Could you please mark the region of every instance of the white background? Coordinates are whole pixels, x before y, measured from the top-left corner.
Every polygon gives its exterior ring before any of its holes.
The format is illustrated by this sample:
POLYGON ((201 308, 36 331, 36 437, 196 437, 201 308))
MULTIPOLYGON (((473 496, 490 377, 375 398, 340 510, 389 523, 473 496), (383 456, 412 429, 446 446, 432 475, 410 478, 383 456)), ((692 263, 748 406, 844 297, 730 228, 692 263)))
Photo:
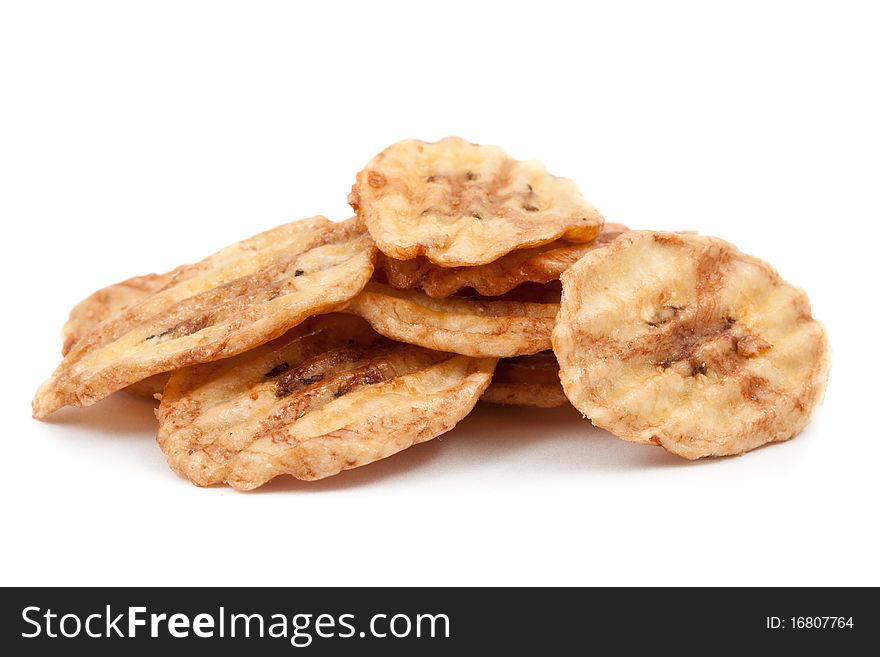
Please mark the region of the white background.
POLYGON ((877 535, 878 407, 877 313, 880 129, 878 20, 871 2, 658 3, 444 2, 429 3, 5 2, 0 11, 0 223, 3 232, 2 411, 0 583, 5 584, 562 584, 880 584, 877 535), (59 361, 59 332, 70 306, 93 290, 131 275, 169 270, 278 223, 319 213, 341 220, 349 214, 345 198, 357 170, 386 145, 408 136, 432 140, 450 134, 501 145, 517 158, 542 158, 552 172, 574 178, 608 219, 643 228, 690 229, 720 236, 773 263, 787 279, 807 289, 831 336, 835 363, 826 401, 800 438, 737 458, 689 464, 654 448, 628 444, 592 427, 570 408, 553 411, 481 407, 447 435, 385 461, 314 484, 281 479, 253 494, 195 487, 170 472, 156 443, 150 404, 121 394, 86 410, 66 409, 43 424, 30 419, 30 397, 59 361))

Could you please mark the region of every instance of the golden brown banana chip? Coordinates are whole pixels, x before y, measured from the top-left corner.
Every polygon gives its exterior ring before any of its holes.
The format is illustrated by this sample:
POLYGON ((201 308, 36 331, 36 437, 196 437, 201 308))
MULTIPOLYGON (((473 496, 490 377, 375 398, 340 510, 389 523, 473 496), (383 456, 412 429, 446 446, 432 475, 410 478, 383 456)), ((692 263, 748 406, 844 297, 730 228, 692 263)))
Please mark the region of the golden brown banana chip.
POLYGON ((71 310, 68 320, 62 330, 62 356, 67 354, 79 339, 96 326, 125 308, 141 301, 165 286, 170 280, 171 274, 160 275, 150 274, 148 275, 135 277, 99 290, 82 301, 71 310))
POLYGON ((305 480, 316 480, 375 461, 451 430, 472 408, 490 381, 496 359, 465 357, 393 342, 378 335, 362 319, 349 315, 333 314, 311 318, 275 341, 230 359, 182 369, 172 374, 157 414, 160 424, 158 440, 172 468, 198 485, 226 483, 240 490, 251 490, 284 473, 305 480))
POLYGON ((550 337, 559 305, 554 303, 537 303, 474 298, 450 297, 443 299, 433 299, 417 290, 399 290, 372 280, 345 310, 367 320, 377 332, 392 339, 436 350, 472 356, 509 357, 536 353, 550 348, 550 337))
POLYGON ((569 403, 559 382, 559 367, 555 356, 552 351, 545 351, 537 354, 499 360, 491 384, 481 397, 481 401, 497 404, 529 406, 548 408, 559 407, 569 403))
MULTIPOLYGON (((62 355, 66 355, 80 338, 99 324, 128 307, 145 299, 166 285, 170 280, 174 272, 162 275, 153 274, 132 278, 117 284, 106 287, 92 294, 73 308, 62 332, 63 343, 62 355)), ((168 373, 161 373, 126 386, 125 391, 143 397, 152 398, 161 393, 168 378, 168 373)))
POLYGON ((409 260, 397 260, 381 254, 379 266, 391 286, 400 289, 421 288, 429 297, 444 298, 465 288, 471 288, 482 296, 499 296, 526 282, 544 284, 557 280, 562 273, 588 252, 598 247, 606 245, 628 229, 620 224, 605 224, 600 234, 588 243, 574 244, 561 239, 536 247, 509 252, 493 262, 483 265, 464 267, 439 267, 422 256, 409 260))
POLYGON ((72 348, 50 379, 39 389, 33 403, 34 417, 43 417, 65 405, 89 405, 122 388, 153 375, 189 365, 232 356, 277 337, 309 316, 339 309, 361 290, 373 271, 374 243, 355 219, 335 225, 323 218, 315 218, 282 227, 228 248, 197 265, 181 268, 163 289, 98 326, 81 338, 72 348))
POLYGON ((391 258, 407 260, 423 254, 432 262, 445 267, 487 264, 513 250, 536 246, 561 238, 576 242, 588 242, 598 234, 603 222, 601 214, 585 199, 572 181, 550 175, 539 161, 516 161, 498 147, 476 145, 454 136, 435 143, 412 140, 398 142, 374 157, 360 173, 349 197, 349 203, 364 220, 379 249, 391 258))
POLYGON ((702 236, 642 231, 626 233, 606 248, 590 253, 562 275, 563 299, 552 343, 560 364, 562 384, 570 401, 595 424, 626 440, 662 445, 665 449, 689 459, 742 453, 764 444, 793 438, 806 424, 812 411, 822 398, 829 370, 829 346, 823 326, 812 318, 807 294, 783 281, 769 264, 746 255, 720 239, 702 236))
MULTIPOLYGON (((175 303, 228 281, 256 271, 278 260, 288 256, 292 245, 303 243, 318 230, 332 226, 332 222, 325 217, 318 216, 282 225, 231 245, 195 264, 181 266, 165 274, 153 274, 135 277, 97 291, 74 307, 62 332, 64 343, 61 355, 66 355, 76 341, 99 324, 125 308, 152 296, 151 305, 140 309, 141 314, 159 311, 175 303), (171 287, 160 295, 154 294, 166 287, 171 287)), ((104 334, 104 340, 112 339, 104 334)))

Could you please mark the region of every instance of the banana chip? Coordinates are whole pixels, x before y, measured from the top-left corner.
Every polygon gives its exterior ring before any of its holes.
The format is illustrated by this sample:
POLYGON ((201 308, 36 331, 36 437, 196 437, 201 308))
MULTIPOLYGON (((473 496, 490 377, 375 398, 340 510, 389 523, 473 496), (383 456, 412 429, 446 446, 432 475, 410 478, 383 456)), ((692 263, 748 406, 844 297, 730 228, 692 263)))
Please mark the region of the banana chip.
POLYGON ((569 400, 596 424, 627 440, 658 445, 685 458, 739 454, 769 442, 788 440, 807 424, 810 414, 823 397, 830 364, 828 340, 822 325, 812 318, 807 294, 783 281, 772 267, 717 238, 670 233, 639 231, 620 236, 611 246, 590 253, 562 275, 563 298, 552 345, 561 365, 561 382, 569 400))
MULTIPOLYGON (((132 278, 117 284, 106 287, 92 294, 74 307, 62 331, 63 346, 61 355, 66 355, 80 338, 102 322, 150 296, 163 287, 171 280, 173 273, 161 275, 153 274, 132 278)), ((152 398, 161 393, 168 378, 168 373, 161 373, 126 386, 125 391, 143 397, 152 398)))
POLYGON ((572 180, 551 176, 539 161, 516 161, 498 147, 476 145, 459 138, 450 137, 435 143, 412 140, 398 142, 374 157, 360 173, 349 197, 349 203, 364 220, 370 233, 381 251, 391 258, 406 260, 422 255, 435 264, 447 267, 486 264, 513 250, 542 245, 562 237, 573 242, 589 242, 599 233, 603 222, 601 214, 585 200, 572 180))
POLYGON ((62 356, 66 355, 77 341, 96 326, 125 308, 141 301, 158 291, 170 281, 171 275, 150 274, 150 275, 135 277, 99 290, 82 301, 71 310, 68 320, 62 330, 62 356))
POLYGON ((444 298, 465 288, 471 288, 482 296, 499 296, 526 282, 545 284, 559 279, 560 274, 591 250, 606 245, 628 229, 620 224, 605 224, 601 233, 588 243, 575 244, 560 240, 532 248, 515 250, 488 264, 466 267, 439 267, 422 256, 409 260, 397 260, 384 255, 380 255, 379 266, 391 286, 400 289, 421 288, 429 297, 444 298))
POLYGON ((499 360, 491 384, 481 397, 481 401, 497 404, 529 406, 547 408, 559 407, 569 403, 559 382, 559 366, 553 351, 545 351, 537 354, 499 360))
POLYGON ((160 423, 158 441, 173 469, 200 486, 227 483, 240 491, 257 488, 278 475, 288 474, 302 480, 316 480, 375 461, 451 430, 473 407, 491 379, 495 358, 474 359, 389 341, 375 333, 364 320, 350 315, 333 314, 312 318, 272 342, 230 359, 182 369, 172 374, 157 414, 160 423))
POLYGON ((372 280, 345 310, 367 320, 377 332, 389 338, 431 349, 477 357, 509 357, 537 353, 550 348, 550 338, 559 304, 450 297, 443 299, 433 299, 421 292, 413 290, 399 290, 372 280))
POLYGON ((87 406, 122 388, 153 375, 189 365, 233 356, 278 336, 310 316, 339 309, 360 291, 372 273, 375 245, 356 220, 334 224, 321 217, 286 225, 232 246, 196 265, 179 268, 168 284, 159 291, 95 327, 77 341, 50 379, 40 387, 33 403, 34 417, 42 418, 64 405, 87 406))

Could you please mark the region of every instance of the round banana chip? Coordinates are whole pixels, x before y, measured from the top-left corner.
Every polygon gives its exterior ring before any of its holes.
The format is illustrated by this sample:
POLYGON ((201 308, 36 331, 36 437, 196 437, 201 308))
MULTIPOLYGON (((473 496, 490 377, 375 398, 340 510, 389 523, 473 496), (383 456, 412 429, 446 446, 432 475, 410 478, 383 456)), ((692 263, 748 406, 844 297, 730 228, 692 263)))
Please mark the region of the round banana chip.
POLYGON ((62 330, 62 356, 66 355, 77 341, 96 326, 122 310, 141 301, 155 293, 170 281, 171 275, 150 274, 150 275, 134 277, 123 282, 102 288, 79 303, 71 310, 68 320, 62 330))
POLYGON ((400 289, 421 288, 429 297, 444 298, 465 288, 471 288, 482 296, 499 296, 526 282, 545 284, 558 279, 561 274, 589 251, 607 244, 629 229, 620 224, 605 224, 600 234, 590 242, 577 244, 559 240, 535 247, 513 251, 488 264, 465 267, 439 267, 422 256, 409 260, 397 260, 381 254, 378 266, 384 273, 388 283, 393 287, 400 289))
POLYGON ((656 444, 687 459, 739 454, 770 442, 786 440, 799 433, 822 398, 830 366, 828 338, 821 324, 812 318, 807 294, 783 281, 769 264, 744 254, 719 238, 640 230, 623 235, 607 248, 590 253, 562 275, 563 299, 552 343, 561 368, 561 382, 569 400, 595 424, 628 441, 656 444))
POLYGON ((559 304, 492 300, 473 298, 450 297, 443 299, 433 299, 416 290, 399 290, 372 280, 345 310, 367 320, 377 332, 389 338, 431 349, 471 356, 510 357, 540 352, 550 348, 550 338, 559 304))
MULTIPOLYGON (((74 307, 62 332, 63 342, 62 355, 67 355, 75 343, 101 323, 122 310, 150 298, 150 305, 140 305, 135 316, 144 317, 154 314, 184 299, 260 269, 289 256, 291 248, 308 242, 316 232, 334 225, 322 215, 282 225, 231 245, 195 264, 184 265, 162 275, 153 274, 135 277, 97 291, 74 307)), ((102 332, 90 338, 93 344, 110 341, 113 337, 112 333, 102 332)))
POLYGON ((423 254, 432 262, 446 267, 489 263, 513 250, 536 246, 561 238, 585 243, 599 234, 603 221, 601 214, 585 199, 572 181, 550 175, 539 161, 516 161, 498 147, 473 144, 454 136, 434 143, 412 140, 398 142, 374 157, 360 173, 349 197, 349 203, 364 220, 379 249, 391 258, 406 260, 423 254))
POLYGON ((279 336, 308 317, 340 308, 359 292, 372 274, 375 245, 356 219, 336 224, 318 217, 271 231, 229 248, 199 264, 182 268, 162 290, 95 327, 75 344, 50 379, 41 386, 33 402, 34 417, 41 418, 65 405, 82 406, 92 404, 113 392, 153 375, 190 365, 232 356, 279 336))
POLYGON ((559 382, 559 366, 553 351, 545 351, 537 354, 499 360, 491 384, 481 397, 481 401, 496 404, 528 406, 547 408, 559 407, 569 403, 559 382))
MULTIPOLYGON (((173 273, 162 275, 153 274, 132 278, 117 284, 103 288, 89 296, 72 309, 69 318, 62 331, 63 346, 61 355, 66 355, 81 337, 91 331, 94 327, 127 308, 147 298, 166 285, 172 277, 173 273)), ((168 378, 168 373, 161 373, 136 382, 126 387, 125 391, 141 397, 152 398, 161 393, 168 378)))
POLYGON ((239 490, 251 490, 284 473, 305 480, 316 480, 376 461, 448 431, 471 410, 491 379, 495 358, 474 359, 389 341, 375 333, 364 320, 350 315, 333 314, 311 318, 277 340, 230 359, 182 369, 172 374, 157 414, 160 423, 158 441, 172 469, 199 485, 226 483, 239 490))

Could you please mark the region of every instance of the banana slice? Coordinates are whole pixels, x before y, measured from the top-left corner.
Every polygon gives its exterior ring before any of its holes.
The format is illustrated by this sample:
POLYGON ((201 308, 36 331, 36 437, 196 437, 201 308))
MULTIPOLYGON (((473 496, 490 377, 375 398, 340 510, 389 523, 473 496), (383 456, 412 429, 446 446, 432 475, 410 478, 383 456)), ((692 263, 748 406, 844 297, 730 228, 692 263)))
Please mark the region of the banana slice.
MULTIPOLYGON (((154 274, 136 277, 101 289, 89 296, 72 309, 69 318, 62 331, 62 355, 66 355, 81 337, 91 331, 98 325, 127 308, 149 297, 170 282, 173 273, 160 275, 154 274)), ((152 376, 127 386, 124 391, 143 397, 152 398, 161 393, 168 378, 168 373, 163 373, 152 376)))
POLYGON ((170 274, 161 275, 151 274, 150 275, 134 277, 123 282, 102 288, 79 303, 71 310, 68 320, 62 330, 62 356, 66 355, 77 341, 96 326, 122 310, 149 297, 167 284, 171 278, 170 274))
POLYGON ((526 282, 545 284, 559 279, 560 274, 591 250, 606 245, 628 229, 620 224, 605 224, 600 234, 588 243, 573 244, 560 239, 534 248, 515 250, 488 264, 465 267, 439 267, 422 256, 409 260, 397 260, 381 254, 378 266, 384 273, 389 284, 397 289, 409 289, 420 288, 430 297, 443 298, 469 287, 484 296, 496 296, 501 295, 526 282))
POLYGON ((528 406, 547 408, 559 407, 569 403, 559 382, 559 366, 553 351, 545 351, 537 354, 499 360, 491 384, 481 397, 481 401, 496 404, 528 406))
POLYGON ((311 318, 277 340, 230 359, 182 369, 172 373, 157 414, 160 423, 158 441, 172 469, 199 485, 226 483, 242 491, 256 488, 285 473, 304 480, 319 479, 381 459, 450 430, 471 410, 491 379, 495 358, 474 359, 392 342, 378 335, 362 319, 349 315, 334 314, 311 318))
POLYGON ((659 445, 687 459, 739 454, 770 442, 788 440, 807 424, 811 413, 823 396, 830 365, 828 340, 821 324, 812 318, 807 294, 783 281, 772 267, 717 238, 661 232, 637 231, 622 236, 608 247, 590 253, 562 275, 563 297, 552 346, 560 362, 562 386, 571 402, 597 425, 628 441, 659 445))
POLYGON ((356 219, 336 224, 320 217, 284 226, 228 248, 197 265, 181 268, 164 288, 88 332, 72 348, 50 379, 40 387, 33 403, 34 416, 41 419, 64 405, 87 406, 139 380, 184 366, 233 356, 278 336, 310 316, 339 309, 361 290, 372 274, 375 245, 356 219))
POLYGON ((416 290, 398 290, 372 280, 345 310, 367 320, 377 332, 389 338, 435 350, 473 356, 508 357, 536 353, 550 348, 550 338, 559 304, 452 297, 441 299, 433 299, 416 290))
POLYGON ((486 264, 513 250, 542 245, 561 237, 576 242, 589 242, 599 233, 604 219, 583 197, 572 180, 551 176, 539 161, 516 161, 498 147, 475 145, 454 136, 434 143, 412 140, 398 142, 374 157, 360 173, 349 197, 349 203, 362 218, 381 251, 391 258, 406 260, 422 255, 435 264, 447 267, 486 264))

